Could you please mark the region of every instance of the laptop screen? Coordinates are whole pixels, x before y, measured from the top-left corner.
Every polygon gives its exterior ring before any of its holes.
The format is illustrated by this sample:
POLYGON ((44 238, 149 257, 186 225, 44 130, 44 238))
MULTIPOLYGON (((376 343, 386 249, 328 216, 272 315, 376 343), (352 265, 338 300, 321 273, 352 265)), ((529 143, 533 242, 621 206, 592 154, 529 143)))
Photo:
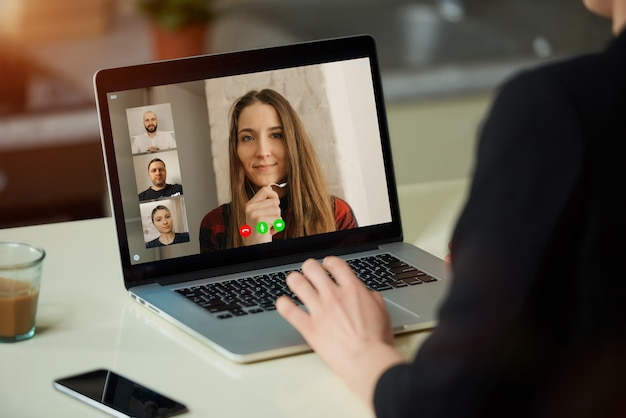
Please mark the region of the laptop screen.
POLYGON ((110 188, 125 276, 129 280, 154 279, 173 271, 183 274, 201 267, 210 268, 253 263, 281 255, 304 256, 309 252, 395 239, 401 236, 380 84, 373 48, 348 47, 350 43, 365 43, 367 36, 214 56, 199 57, 100 71, 95 78, 110 188), (324 52, 333 47, 324 43, 339 43, 332 53, 324 52))

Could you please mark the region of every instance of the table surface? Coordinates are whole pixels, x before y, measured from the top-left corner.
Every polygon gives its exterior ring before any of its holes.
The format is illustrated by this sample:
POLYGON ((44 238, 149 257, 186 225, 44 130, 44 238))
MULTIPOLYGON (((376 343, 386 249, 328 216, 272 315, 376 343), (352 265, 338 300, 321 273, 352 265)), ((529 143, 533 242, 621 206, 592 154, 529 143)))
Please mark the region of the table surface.
MULTIPOLYGON (((131 300, 122 282, 112 217, 97 219, 0 230, 0 241, 20 241, 42 246, 46 252, 37 321, 37 335, 24 343, 0 344, 0 400, 2 416, 14 418, 52 416, 77 417, 103 416, 100 412, 55 390, 51 382, 56 378, 100 367, 109 368, 186 404, 189 409, 188 417, 229 417, 233 416, 282 417, 365 417, 372 415, 314 352, 245 365, 232 363, 195 339, 131 300)), ((467 188, 466 179, 399 187, 401 211, 405 226, 405 239, 440 257, 446 254, 447 242, 467 188)), ((396 337, 396 346, 410 359, 429 332, 421 332, 396 337)))

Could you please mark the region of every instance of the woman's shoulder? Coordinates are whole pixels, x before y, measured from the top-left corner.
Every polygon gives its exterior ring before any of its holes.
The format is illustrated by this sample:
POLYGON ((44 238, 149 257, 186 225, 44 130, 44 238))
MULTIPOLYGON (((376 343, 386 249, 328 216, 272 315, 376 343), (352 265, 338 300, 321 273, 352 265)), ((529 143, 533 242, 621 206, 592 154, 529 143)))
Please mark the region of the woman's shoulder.
POLYGON ((346 201, 336 196, 332 196, 333 205, 334 209, 336 225, 338 230, 349 229, 354 228, 358 226, 358 223, 351 207, 346 201))
POLYGON ((351 210, 350 206, 346 201, 339 197, 334 195, 332 196, 333 204, 334 206, 336 211, 340 209, 347 209, 351 210))

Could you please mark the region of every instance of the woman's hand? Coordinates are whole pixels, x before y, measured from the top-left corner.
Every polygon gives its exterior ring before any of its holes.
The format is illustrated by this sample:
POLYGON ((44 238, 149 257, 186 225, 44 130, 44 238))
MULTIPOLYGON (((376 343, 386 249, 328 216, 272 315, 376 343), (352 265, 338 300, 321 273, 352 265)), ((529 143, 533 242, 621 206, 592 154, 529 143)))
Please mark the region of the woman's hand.
POLYGON ((253 197, 247 202, 245 212, 246 218, 246 222, 251 228, 251 235, 245 239, 245 244, 250 245, 262 243, 267 243, 272 241, 272 237, 277 231, 273 228, 274 221, 281 218, 280 201, 278 194, 273 190, 271 186, 267 186, 259 189, 253 197), (265 222, 267 229, 263 232, 259 232, 259 223, 265 222))
POLYGON ((326 257, 321 265, 316 260, 307 260, 302 267, 303 274, 292 272, 287 279, 288 286, 306 306, 308 312, 301 309, 285 296, 278 299, 276 305, 278 312, 293 326, 299 331, 307 342, 320 356, 368 405, 373 406, 373 396, 376 383, 383 372, 393 365, 403 362, 404 358, 394 347, 390 319, 384 300, 379 293, 371 291, 356 277, 348 264, 342 259, 335 257, 326 257))

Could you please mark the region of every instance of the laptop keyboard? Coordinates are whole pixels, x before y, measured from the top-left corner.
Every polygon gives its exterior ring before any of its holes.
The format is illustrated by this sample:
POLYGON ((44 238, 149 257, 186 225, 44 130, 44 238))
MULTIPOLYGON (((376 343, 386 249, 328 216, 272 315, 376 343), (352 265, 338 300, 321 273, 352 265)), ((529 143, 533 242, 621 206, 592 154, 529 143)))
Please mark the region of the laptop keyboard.
MULTIPOLYGON (((286 285, 286 277, 292 270, 287 271, 258 275, 243 278, 176 289, 174 291, 207 310, 218 318, 223 319, 275 310, 275 300, 285 294, 298 304, 302 304, 286 285)), ((423 272, 403 262, 390 254, 383 254, 348 260, 354 272, 364 283, 368 288, 377 291, 416 285, 437 280, 423 272)))

